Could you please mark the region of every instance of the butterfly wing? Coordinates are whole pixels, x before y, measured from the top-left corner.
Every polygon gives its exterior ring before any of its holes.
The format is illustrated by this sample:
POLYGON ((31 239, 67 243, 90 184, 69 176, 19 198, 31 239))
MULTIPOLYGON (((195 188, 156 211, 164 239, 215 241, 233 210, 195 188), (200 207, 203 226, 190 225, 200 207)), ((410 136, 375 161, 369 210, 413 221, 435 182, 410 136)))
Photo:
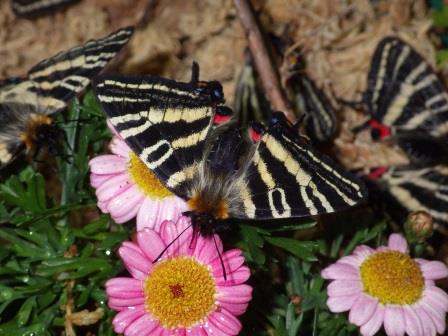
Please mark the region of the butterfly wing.
POLYGON ((11 6, 13 11, 17 16, 29 18, 34 17, 52 12, 72 4, 80 0, 17 0, 11 0, 11 6))
MULTIPOLYGON (((375 182, 380 189, 388 194, 395 202, 394 202, 404 213, 408 214, 413 211, 424 210, 431 214, 435 222, 444 225, 448 225, 448 167, 443 165, 426 168, 416 168, 412 166, 408 166, 392 168, 378 180, 375 182)), ((391 209, 392 214, 396 210, 394 204, 391 209)), ((404 220, 402 216, 399 220, 404 220)))
POLYGON ((364 184, 359 180, 339 167, 327 157, 319 153, 310 146, 305 139, 296 135, 296 131, 286 124, 283 114, 274 114, 276 122, 271 124, 258 143, 248 168, 245 183, 241 183, 240 196, 243 210, 239 217, 253 218, 260 219, 264 218, 301 217, 338 211, 354 205, 366 197, 366 190, 364 184))
POLYGON ((123 76, 102 76, 94 84, 94 89, 110 122, 130 147, 170 190, 179 196, 186 197, 185 185, 192 177, 193 172, 197 170, 197 165, 203 158, 205 141, 213 125, 215 109, 217 103, 209 93, 194 83, 185 83, 154 76, 141 76, 137 77, 123 76))
POLYGON ((394 129, 397 133, 401 130, 414 130, 439 137, 448 135, 448 95, 445 88, 428 63, 411 47, 399 38, 393 37, 386 37, 378 45, 374 53, 368 77, 367 89, 363 96, 370 116, 385 125, 394 129))
POLYGON ((0 86, 0 161, 2 165, 11 160, 13 155, 21 145, 21 134, 25 132, 31 119, 32 114, 45 115, 50 115, 66 107, 69 101, 86 88, 90 82, 91 78, 98 74, 104 67, 121 49, 127 43, 133 32, 133 28, 123 28, 102 39, 89 41, 83 45, 58 54, 51 58, 43 61, 34 66, 29 72, 27 77, 22 79, 16 78, 3 81, 0 86))
POLYGON ((293 101, 297 109, 301 113, 305 113, 307 118, 306 123, 307 133, 314 141, 323 142, 330 140, 335 135, 337 124, 335 113, 331 104, 324 92, 316 87, 316 86, 307 76, 300 74, 301 75, 296 75, 289 79, 288 83, 291 89, 293 96, 293 101))

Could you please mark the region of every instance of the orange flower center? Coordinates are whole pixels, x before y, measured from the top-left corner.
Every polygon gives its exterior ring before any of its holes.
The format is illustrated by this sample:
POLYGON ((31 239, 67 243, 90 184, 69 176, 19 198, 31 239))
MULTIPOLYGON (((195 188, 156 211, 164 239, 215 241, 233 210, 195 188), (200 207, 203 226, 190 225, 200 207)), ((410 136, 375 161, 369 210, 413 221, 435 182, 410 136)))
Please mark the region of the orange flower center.
POLYGON ((157 177, 139 158, 135 153, 131 153, 129 162, 128 167, 128 171, 132 179, 138 187, 138 188, 144 192, 147 197, 158 199, 162 199, 173 195, 160 181, 157 177))
POLYGON ((216 298, 217 292, 213 276, 207 266, 190 257, 177 257, 158 262, 150 274, 145 281, 144 291, 145 295, 145 306, 148 312, 158 319, 162 326, 171 329, 182 327, 187 328, 196 324, 208 316, 216 307, 216 298))
POLYGON ((373 297, 377 298, 382 304, 396 304, 401 305, 412 304, 416 302, 421 298, 424 288, 424 279, 418 264, 406 254, 396 251, 386 251, 373 254, 362 263, 360 268, 361 280, 363 285, 364 291, 373 297))

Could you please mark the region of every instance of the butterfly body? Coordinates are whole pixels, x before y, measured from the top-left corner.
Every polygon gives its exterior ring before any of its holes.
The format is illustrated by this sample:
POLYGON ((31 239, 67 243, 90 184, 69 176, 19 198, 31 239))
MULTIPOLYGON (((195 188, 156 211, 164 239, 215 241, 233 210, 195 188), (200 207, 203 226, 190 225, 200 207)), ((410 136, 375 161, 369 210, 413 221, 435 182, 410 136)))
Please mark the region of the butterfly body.
POLYGON ((246 131, 238 128, 231 118, 231 110, 223 105, 224 99, 218 82, 199 82, 194 74, 188 84, 151 76, 132 77, 118 76, 100 76, 94 83, 94 89, 110 121, 121 136, 147 167, 153 171, 167 188, 187 201, 193 224, 204 235, 209 235, 231 218, 258 219, 300 217, 332 212, 355 205, 366 196, 364 186, 353 176, 343 171, 327 158, 318 153, 310 146, 305 138, 300 137, 282 113, 274 113, 269 125, 265 128, 256 123, 246 131))
POLYGON ((133 33, 133 28, 123 28, 102 39, 89 41, 83 45, 58 54, 37 64, 31 69, 26 77, 6 79, 0 83, 0 167, 9 163, 24 149, 28 152, 34 151, 38 152, 42 146, 47 146, 51 154, 61 154, 65 138, 63 130, 53 122, 53 115, 67 107, 68 103, 88 86, 92 77, 102 70, 107 63, 114 57, 127 42, 133 33))

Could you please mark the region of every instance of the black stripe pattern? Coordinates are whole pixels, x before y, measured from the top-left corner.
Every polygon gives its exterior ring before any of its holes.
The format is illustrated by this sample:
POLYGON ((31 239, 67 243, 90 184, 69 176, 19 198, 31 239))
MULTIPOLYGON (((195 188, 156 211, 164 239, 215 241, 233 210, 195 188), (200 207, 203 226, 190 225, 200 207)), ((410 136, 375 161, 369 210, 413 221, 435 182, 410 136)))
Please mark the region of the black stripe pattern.
POLYGON ((104 38, 96 40, 91 40, 83 45, 58 54, 35 65, 28 73, 27 77, 7 79, 3 81, 0 87, 0 165, 8 163, 21 146, 23 134, 30 128, 30 124, 36 122, 65 108, 69 102, 89 85, 91 79, 99 73, 106 65, 122 48, 129 40, 133 33, 133 28, 129 27, 117 31, 104 38))

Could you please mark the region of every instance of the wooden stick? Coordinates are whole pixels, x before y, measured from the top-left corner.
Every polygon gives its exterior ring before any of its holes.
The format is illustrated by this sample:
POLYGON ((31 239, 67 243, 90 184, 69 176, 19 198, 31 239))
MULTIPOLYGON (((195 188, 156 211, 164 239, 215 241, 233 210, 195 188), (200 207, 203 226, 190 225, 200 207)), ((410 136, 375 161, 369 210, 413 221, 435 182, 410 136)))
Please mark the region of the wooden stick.
POLYGON ((290 109, 281 88, 278 75, 274 68, 263 39, 262 34, 256 20, 249 0, 234 0, 234 3, 243 26, 246 32, 250 49, 255 62, 256 69, 260 76, 262 84, 266 93, 268 96, 274 110, 282 111, 291 122, 294 122, 296 118, 290 109))

